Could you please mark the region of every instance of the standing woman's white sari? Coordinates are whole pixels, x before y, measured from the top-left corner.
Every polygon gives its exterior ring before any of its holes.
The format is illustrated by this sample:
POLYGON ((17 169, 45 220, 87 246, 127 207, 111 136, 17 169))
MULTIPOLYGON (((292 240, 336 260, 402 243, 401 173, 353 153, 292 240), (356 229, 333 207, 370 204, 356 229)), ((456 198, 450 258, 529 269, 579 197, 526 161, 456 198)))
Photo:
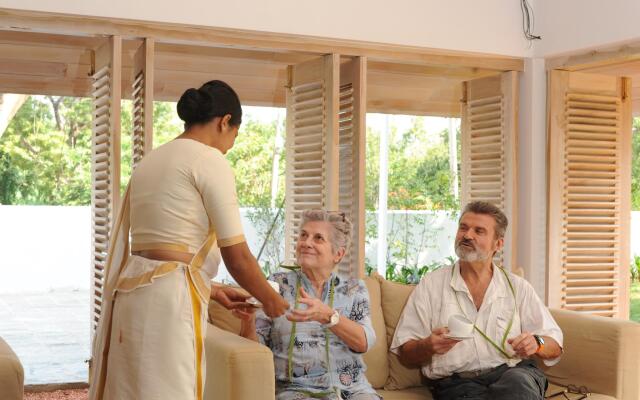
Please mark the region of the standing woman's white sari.
POLYGON ((134 399, 175 400, 202 399, 205 373, 204 342, 211 279, 215 276, 220 258, 219 247, 230 246, 244 241, 237 201, 233 172, 220 150, 189 139, 176 139, 153 151, 144 158, 134 172, 113 232, 107 263, 102 313, 92 351, 92 372, 90 378, 90 400, 134 399), (157 261, 130 254, 130 250, 173 250, 196 254, 190 263, 157 261))

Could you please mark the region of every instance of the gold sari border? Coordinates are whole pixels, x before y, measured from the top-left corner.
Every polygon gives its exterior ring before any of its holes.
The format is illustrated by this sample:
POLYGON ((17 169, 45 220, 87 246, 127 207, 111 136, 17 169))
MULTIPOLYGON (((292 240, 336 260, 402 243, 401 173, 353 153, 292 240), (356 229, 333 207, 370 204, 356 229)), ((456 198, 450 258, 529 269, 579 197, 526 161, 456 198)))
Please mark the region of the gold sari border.
POLYGON ((247 241, 246 240, 244 234, 239 235, 228 238, 218 240, 218 247, 227 247, 247 241))
POLYGON ((123 291, 131 291, 141 286, 151 284, 155 278, 165 275, 177 269, 179 263, 173 262, 167 262, 158 266, 152 270, 140 275, 133 277, 120 277, 116 286, 116 290, 123 291))
POLYGON ((149 242, 151 243, 138 243, 132 244, 131 249, 133 251, 158 250, 177 251, 191 253, 188 246, 184 244, 178 243, 149 242))

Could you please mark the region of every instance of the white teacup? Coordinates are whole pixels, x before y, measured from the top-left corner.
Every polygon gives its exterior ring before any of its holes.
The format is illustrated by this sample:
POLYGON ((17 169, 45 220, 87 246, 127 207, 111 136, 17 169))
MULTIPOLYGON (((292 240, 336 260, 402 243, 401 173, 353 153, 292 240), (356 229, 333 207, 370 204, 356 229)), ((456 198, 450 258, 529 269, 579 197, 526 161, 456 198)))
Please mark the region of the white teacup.
MULTIPOLYGON (((252 297, 246 300, 246 301, 256 307, 261 307, 262 303, 254 297, 252 297)), ((273 289, 275 291, 279 294, 279 283, 274 281, 267 281, 269 284, 273 289)))
POLYGON ((473 322, 469 320, 464 316, 459 314, 451 315, 448 321, 449 336, 454 337, 468 337, 472 335, 474 327, 473 322))

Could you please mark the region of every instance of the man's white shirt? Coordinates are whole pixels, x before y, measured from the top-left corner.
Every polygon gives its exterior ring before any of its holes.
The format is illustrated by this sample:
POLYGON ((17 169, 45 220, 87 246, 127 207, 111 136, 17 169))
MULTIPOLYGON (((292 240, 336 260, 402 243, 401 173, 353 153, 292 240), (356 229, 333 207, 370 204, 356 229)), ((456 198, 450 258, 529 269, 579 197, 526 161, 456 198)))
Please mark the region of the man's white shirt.
MULTIPOLYGON (((470 293, 460 273, 459 263, 455 265, 441 268, 424 276, 409 298, 399 322, 390 349, 398 355, 400 346, 411 340, 417 340, 429 337, 434 329, 446 326, 451 315, 460 314, 466 315, 480 329, 499 345, 512 317, 514 322, 506 338, 514 338, 523 332, 552 337, 562 348, 564 335, 548 310, 527 281, 508 272, 510 280, 514 287, 517 312, 514 313, 514 297, 505 276, 495 265, 491 281, 486 291, 481 307, 477 311, 470 293)), ((444 355, 433 355, 431 362, 422 367, 422 374, 431 379, 437 379, 449 376, 456 372, 473 371, 496 367, 507 362, 506 358, 474 329, 473 338, 462 340, 444 355)), ((556 364, 561 357, 543 361, 549 366, 556 364)), ((505 341, 506 353, 513 354, 513 348, 505 341)))

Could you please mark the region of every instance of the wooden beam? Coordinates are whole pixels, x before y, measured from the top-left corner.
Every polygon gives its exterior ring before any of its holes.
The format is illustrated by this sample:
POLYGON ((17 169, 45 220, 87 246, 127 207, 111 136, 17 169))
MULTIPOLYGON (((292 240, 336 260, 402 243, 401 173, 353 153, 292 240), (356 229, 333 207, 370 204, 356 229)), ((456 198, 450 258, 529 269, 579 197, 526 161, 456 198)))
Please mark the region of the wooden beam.
POLYGON ((436 77, 441 78, 469 80, 499 74, 494 70, 475 67, 441 67, 425 65, 407 64, 392 62, 373 61, 368 63, 368 71, 372 72, 407 75, 413 75, 423 77, 436 77))
POLYGON ((626 45, 594 50, 572 55, 568 55, 550 58, 546 60, 546 69, 551 70, 555 69, 559 70, 574 71, 590 71, 590 69, 635 61, 640 61, 640 41, 635 43, 626 45))
POLYGON ((394 45, 361 41, 333 39, 299 35, 260 32, 245 30, 216 28, 190 25, 71 15, 20 10, 1 8, 0 13, 0 30, 17 31, 33 31, 87 35, 119 35, 125 38, 153 38, 158 42, 228 47, 239 49, 258 49, 285 52, 299 52, 321 54, 337 53, 350 56, 366 56, 373 61, 388 61, 448 67, 453 66, 476 67, 501 71, 523 71, 523 62, 522 58, 465 52, 458 52, 412 46, 394 45))

